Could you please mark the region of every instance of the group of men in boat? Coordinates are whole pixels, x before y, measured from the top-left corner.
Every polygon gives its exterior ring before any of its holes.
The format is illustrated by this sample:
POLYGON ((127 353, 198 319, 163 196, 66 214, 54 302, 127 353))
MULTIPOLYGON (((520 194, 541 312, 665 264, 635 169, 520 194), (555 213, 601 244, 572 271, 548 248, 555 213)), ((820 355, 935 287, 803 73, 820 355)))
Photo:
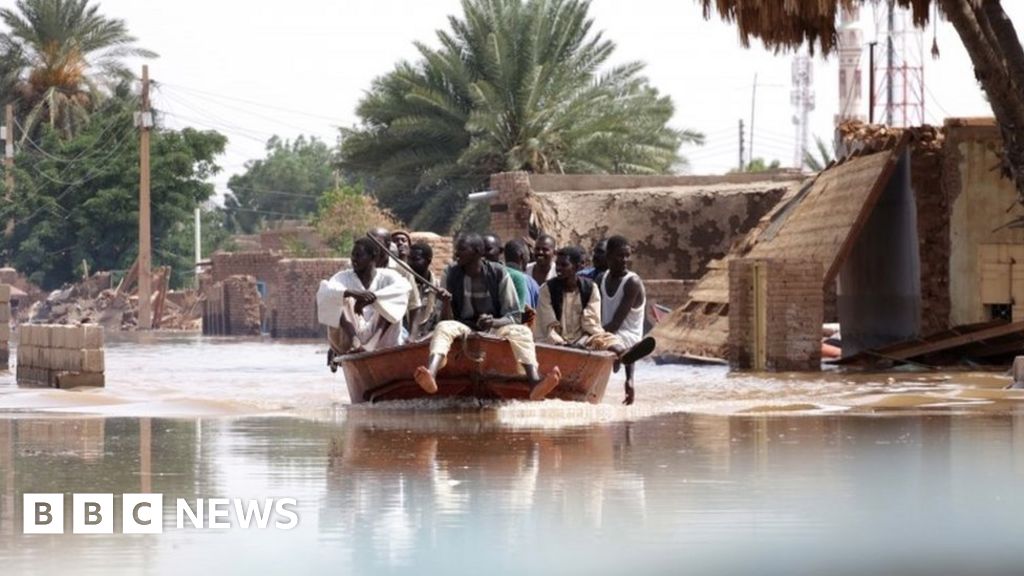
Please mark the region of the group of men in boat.
POLYGON ((338 355, 374 350, 430 339, 428 359, 413 374, 414 380, 426 393, 437 393, 437 372, 443 368, 448 351, 456 339, 479 331, 508 341, 531 386, 530 399, 542 400, 558 386, 562 375, 558 366, 540 374, 534 342, 614 352, 626 371, 624 404, 632 404, 635 398, 634 363, 654 350, 654 338, 643 336, 645 296, 642 280, 628 268, 632 250, 624 236, 613 236, 595 245, 591 266, 584 269, 585 253, 575 245, 558 248, 552 236, 543 234, 535 241, 533 262, 528 262, 529 250, 523 241, 513 240, 503 245, 498 235, 470 233, 459 235, 454 244, 454 258, 439 279, 431 272, 432 250, 428 243, 412 243, 408 232, 375 228, 354 243, 351 253, 351 267, 322 282, 317 296, 319 321, 328 325, 329 363, 338 355))

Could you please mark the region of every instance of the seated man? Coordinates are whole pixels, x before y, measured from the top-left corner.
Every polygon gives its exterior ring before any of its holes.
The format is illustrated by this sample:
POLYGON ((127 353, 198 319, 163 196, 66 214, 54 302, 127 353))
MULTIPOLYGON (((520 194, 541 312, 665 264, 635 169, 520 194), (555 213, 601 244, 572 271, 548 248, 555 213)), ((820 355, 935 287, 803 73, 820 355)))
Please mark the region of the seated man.
POLYGON ((528 250, 525 244, 520 240, 511 240, 505 244, 504 249, 505 265, 507 270, 518 272, 525 282, 526 294, 525 302, 521 299, 521 305, 527 305, 534 309, 537 309, 540 288, 536 281, 524 272, 527 265, 528 257, 528 250))
POLYGON ((532 386, 530 397, 533 401, 543 399, 559 384, 561 373, 557 367, 541 378, 530 328, 519 324, 518 302, 510 279, 503 266, 484 260, 484 244, 480 234, 469 234, 458 237, 455 248, 456 264, 448 269, 443 288, 439 295, 442 302, 441 322, 437 326, 431 339, 428 365, 417 368, 414 374, 415 381, 428 393, 437 392, 436 375, 441 368, 455 338, 467 335, 476 330, 509 340, 515 358, 522 366, 532 386))
POLYGON ((548 281, 541 287, 537 321, 535 327, 535 337, 538 342, 580 347, 592 350, 606 350, 617 354, 620 362, 629 366, 654 350, 654 339, 645 339, 628 349, 619 337, 606 331, 601 325, 601 293, 593 281, 579 274, 584 259, 582 251, 575 247, 565 247, 557 251, 555 261, 557 277, 548 281))
MULTIPOLYGON (((392 235, 386 228, 379 227, 369 230, 367 234, 377 239, 378 247, 382 246, 386 249, 380 249, 376 264, 378 269, 389 269, 398 273, 406 282, 409 287, 410 292, 408 297, 407 312, 418 308, 422 305, 419 292, 416 288, 416 282, 412 275, 399 263, 399 259, 394 255, 398 252, 392 246, 392 235)), ((405 343, 409 332, 405 331, 402 336, 400 343, 405 343)))
POLYGON ((321 282, 317 295, 318 321, 328 326, 328 337, 331 347, 329 364, 335 355, 375 350, 399 345, 402 327, 401 323, 407 309, 409 285, 397 272, 383 268, 377 268, 379 248, 370 238, 360 238, 355 241, 351 254, 352 269, 337 273, 329 280, 321 282))
POLYGON ((438 283, 430 268, 432 261, 433 250, 427 242, 417 242, 410 247, 408 264, 420 277, 428 281, 429 285, 424 284, 417 279, 416 283, 422 305, 409 312, 409 341, 416 342, 423 339, 433 331, 438 321, 439 310, 436 304, 436 294, 432 287, 436 287, 438 283))

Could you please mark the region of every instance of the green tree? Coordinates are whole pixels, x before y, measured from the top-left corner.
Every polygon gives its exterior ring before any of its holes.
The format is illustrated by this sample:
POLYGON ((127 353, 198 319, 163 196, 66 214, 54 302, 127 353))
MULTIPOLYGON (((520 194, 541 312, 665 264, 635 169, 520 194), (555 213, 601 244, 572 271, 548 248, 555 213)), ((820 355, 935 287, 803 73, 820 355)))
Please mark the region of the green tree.
POLYGON ((243 174, 232 176, 227 183, 232 194, 225 199, 226 226, 229 230, 247 233, 257 232, 268 221, 306 218, 315 215, 321 196, 333 187, 335 179, 332 164, 332 153, 328 146, 316 138, 298 137, 295 141, 283 140, 275 136, 266 143, 266 158, 249 161, 243 174))
POLYGON ((84 125, 90 113, 105 96, 105 90, 133 77, 122 61, 128 57, 156 57, 155 53, 136 46, 123 20, 106 18, 98 12, 98 5, 89 6, 89 0, 18 0, 13 8, 0 8, 0 18, 9 30, 0 34, 0 102, 16 104, 26 130, 24 136, 35 134, 33 130, 37 123, 44 122, 64 137, 69 137, 84 125))
POLYGON ((355 239, 365 234, 367 230, 379 226, 391 229, 399 227, 400 223, 387 211, 380 208, 374 198, 365 194, 361 186, 343 186, 325 193, 321 198, 314 223, 320 235, 337 255, 347 257, 355 239))
POLYGON ((463 18, 449 18, 450 31, 438 31, 439 49, 417 43, 420 61, 400 63, 393 71, 375 81, 357 109, 362 125, 343 131, 342 166, 350 173, 365 179, 367 188, 397 215, 415 227, 446 231, 466 205, 466 193, 485 187, 490 173, 522 169, 538 173, 666 173, 680 161, 677 152, 682 142, 703 143, 701 133, 674 130, 666 125, 675 110, 669 97, 660 95, 642 74, 643 64, 634 62, 605 69, 615 45, 594 31, 585 0, 462 0, 463 18))
MULTIPOLYGON (((1002 163, 1003 173, 1014 180, 1020 201, 1024 203, 1024 109, 1024 53, 1019 36, 1002 6, 1001 0, 894 0, 898 6, 912 8, 915 25, 922 26, 928 25, 933 7, 937 7, 958 33, 973 64, 975 76, 986 94, 1000 128, 1004 143, 1002 163)), ((748 46, 750 37, 760 38, 766 46, 777 50, 798 48, 806 42, 812 51, 818 46, 826 55, 837 48, 836 20, 839 9, 865 5, 868 0, 764 0, 756 2, 745 0, 695 0, 702 5, 705 18, 717 11, 725 20, 737 23, 742 44, 748 46)))
MULTIPOLYGON (((137 105, 126 84, 122 85, 111 98, 104 100, 78 134, 66 139, 48 126, 42 128, 40 140, 29 140, 16 157, 16 183, 12 202, 0 208, 0 221, 15 220, 13 235, 0 239, 3 258, 47 290, 75 278, 83 259, 91 270, 128 268, 137 256, 138 234, 138 189, 139 175, 138 134, 132 117, 137 105)), ((223 152, 227 138, 215 132, 205 132, 187 128, 177 132, 157 125, 151 136, 151 207, 154 263, 181 266, 180 256, 191 264, 191 243, 187 252, 180 254, 180 246, 171 241, 179 224, 192 221, 194 208, 209 200, 214 187, 205 181, 219 170, 214 158, 223 152)))
POLYGON ((751 173, 771 171, 780 169, 781 165, 780 161, 777 158, 770 163, 768 163, 761 157, 754 158, 744 166, 743 170, 735 169, 729 171, 730 174, 735 173, 751 173))

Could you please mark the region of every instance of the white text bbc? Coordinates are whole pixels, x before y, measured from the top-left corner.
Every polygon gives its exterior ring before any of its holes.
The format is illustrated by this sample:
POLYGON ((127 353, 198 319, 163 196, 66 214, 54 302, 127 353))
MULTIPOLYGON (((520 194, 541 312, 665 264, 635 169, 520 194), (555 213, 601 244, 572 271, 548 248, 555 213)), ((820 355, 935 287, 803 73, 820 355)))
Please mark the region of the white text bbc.
MULTIPOLYGON (((257 500, 253 499, 197 498, 193 506, 187 499, 178 498, 175 504, 176 527, 180 529, 188 525, 197 529, 268 528, 290 530, 298 526, 297 500, 288 498, 257 500)), ((71 520, 73 534, 114 534, 114 494, 79 494, 72 494, 71 520)), ((121 529, 124 534, 158 534, 164 531, 163 494, 123 494, 121 500, 121 529)), ((65 494, 23 494, 23 534, 61 534, 65 532, 64 514, 65 494)))

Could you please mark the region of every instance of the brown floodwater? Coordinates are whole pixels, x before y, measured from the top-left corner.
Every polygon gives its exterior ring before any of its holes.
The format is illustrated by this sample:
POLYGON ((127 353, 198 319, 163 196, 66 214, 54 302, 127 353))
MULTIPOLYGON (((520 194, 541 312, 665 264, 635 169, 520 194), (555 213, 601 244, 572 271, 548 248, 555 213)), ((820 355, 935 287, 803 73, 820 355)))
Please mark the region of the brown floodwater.
POLYGON ((323 366, 323 344, 159 334, 108 341, 106 389, 69 391, 17 388, 12 374, 0 372, 0 575, 13 574, 525 574, 1024 574, 1024 392, 1004 390, 1005 374, 897 372, 869 375, 830 371, 817 375, 730 375, 721 367, 638 366, 638 403, 621 407, 621 375, 614 376, 604 405, 562 403, 404 402, 351 406, 342 377, 323 366), (266 503, 287 498, 298 523, 284 530, 277 510, 266 527, 243 527, 238 512, 229 513, 226 528, 195 527, 177 508, 213 498, 266 503), (73 534, 72 494, 113 494, 112 534, 73 534), (64 534, 26 534, 25 494, 64 494, 64 534), (126 534, 122 510, 129 494, 163 495, 162 534, 126 534))

